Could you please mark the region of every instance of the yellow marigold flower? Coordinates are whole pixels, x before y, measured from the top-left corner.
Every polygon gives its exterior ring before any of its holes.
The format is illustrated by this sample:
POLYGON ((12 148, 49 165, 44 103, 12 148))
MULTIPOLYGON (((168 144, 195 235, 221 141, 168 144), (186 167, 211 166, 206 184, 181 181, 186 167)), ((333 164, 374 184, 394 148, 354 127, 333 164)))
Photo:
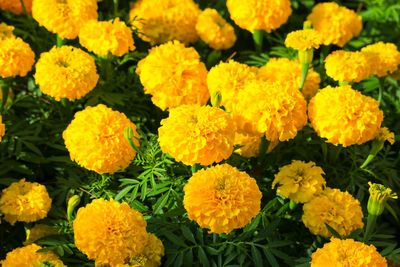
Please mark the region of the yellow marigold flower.
POLYGON ((208 88, 210 95, 214 95, 215 93, 219 92, 221 96, 221 105, 225 107, 225 109, 229 111, 233 111, 236 104, 237 103, 238 93, 243 90, 244 87, 248 82, 256 79, 256 69, 252 68, 247 65, 230 60, 229 62, 222 62, 215 66, 211 68, 207 76, 207 82, 208 88))
POLYGON ((147 240, 146 223, 141 213, 133 209, 126 203, 120 203, 113 200, 95 199, 89 204, 78 210, 76 218, 73 223, 75 244, 79 250, 86 254, 88 258, 95 261, 96 265, 109 265, 114 266, 118 264, 123 264, 127 258, 131 258, 142 253, 147 240))
POLYGON ((184 189, 184 207, 188 213, 189 219, 196 221, 202 228, 208 228, 213 233, 228 233, 235 229, 241 228, 245 226, 259 213, 262 195, 255 180, 246 173, 239 170, 227 164, 222 164, 198 171, 189 180, 184 189))
POLYGON ((14 37, 13 33, 14 27, 12 26, 10 26, 4 23, 0 23, 0 41, 7 38, 14 37))
POLYGON ((382 142, 388 141, 392 146, 395 142, 395 136, 393 132, 390 132, 388 128, 387 127, 384 127, 380 128, 375 139, 382 142))
POLYGON ((147 56, 139 62, 136 72, 140 77, 140 80, 144 87, 145 93, 152 95, 152 100, 154 104, 163 110, 176 107, 185 104, 198 104, 202 105, 206 104, 209 97, 208 89, 206 84, 207 70, 205 66, 200 60, 200 56, 194 48, 185 47, 181 42, 174 41, 152 48, 147 56))
POLYGON ((124 128, 132 128, 134 135, 132 139, 135 145, 139 145, 138 139, 139 137, 136 131, 136 127, 124 114, 107 107, 102 104, 92 107, 88 107, 83 110, 76 113, 74 118, 67 128, 63 133, 63 137, 66 146, 70 154, 71 159, 77 162, 81 166, 87 169, 92 170, 100 174, 105 173, 113 173, 125 169, 135 157, 136 151, 132 148, 124 137, 124 128))
POLYGON ((72 100, 78 99, 84 96, 95 87, 99 78, 94 60, 90 55, 78 48, 70 46, 64 46, 60 47, 54 47, 48 52, 42 53, 36 65, 35 81, 39 85, 42 92, 53 97, 58 101, 64 98, 72 100))
POLYGON ((320 33, 313 29, 302 29, 304 30, 300 30, 294 31, 288 34, 285 40, 285 46, 288 47, 298 50, 304 51, 313 48, 318 49, 319 47, 322 43, 322 38, 320 34, 320 33))
MULTIPOLYGON (((24 9, 21 2, 23 1, 19 0, 0 0, 0 10, 8 11, 17 15, 22 14, 24 13, 24 9)), ((31 13, 32 7, 32 0, 23 0, 24 5, 27 13, 31 13)))
POLYGON ((149 233, 146 245, 144 248, 143 252, 139 255, 132 258, 129 262, 129 264, 122 264, 115 266, 118 267, 156 267, 161 266, 161 260, 164 255, 165 252, 163 244, 154 234, 149 233))
POLYGON ((333 79, 340 82, 359 82, 367 78, 371 75, 371 63, 368 58, 364 53, 358 52, 354 52, 339 50, 340 51, 335 51, 327 56, 325 60, 325 67, 327 75, 333 79))
POLYGON ((292 12, 291 7, 290 0, 245 0, 247 1, 239 0, 227 0, 226 4, 229 12, 232 19, 238 26, 251 32, 258 30, 264 30, 269 32, 278 28, 287 21, 292 12))
POLYGON ((396 71, 400 63, 400 53, 397 49, 396 45, 392 43, 387 43, 379 42, 374 44, 367 46, 361 49, 361 52, 367 56, 371 67, 372 76, 373 75, 380 77, 388 76, 387 75, 396 71))
POLYGON ((19 37, 9 36, 9 33, 5 33, 7 34, 0 35, 0 77, 5 78, 20 76, 22 77, 27 75, 27 74, 31 69, 34 63, 35 59, 35 55, 30 46, 26 43, 19 37))
POLYGON ((233 151, 235 130, 232 118, 225 112, 221 109, 215 107, 192 105, 184 105, 170 110, 169 117, 161 121, 161 126, 159 129, 159 141, 162 151, 169 154, 177 160, 187 165, 193 165, 197 163, 204 165, 208 165, 219 162, 230 157, 233 151))
POLYGON ((362 219, 363 215, 359 201, 347 192, 342 192, 337 189, 326 188, 320 195, 315 197, 303 205, 303 214, 302 219, 304 224, 313 234, 328 237, 332 236, 325 224, 327 224, 343 237, 347 236, 352 232, 363 227, 362 219))
POLYGON ((370 197, 369 198, 367 207, 368 211, 369 214, 377 216, 381 215, 383 213, 387 200, 392 199, 397 199, 398 197, 397 193, 393 192, 392 189, 381 184, 374 183, 368 182, 369 188, 370 197))
POLYGON ((296 202, 301 203, 305 203, 309 201, 317 194, 321 193, 325 186, 326 182, 322 175, 324 172, 322 168, 318 166, 316 166, 314 162, 308 162, 308 163, 301 161, 293 160, 291 164, 281 167, 276 175, 272 184, 273 189, 278 183, 277 193, 296 202))
MULTIPOLYGON (((62 0, 64 1, 56 0, 34 0, 32 8, 32 16, 38 23, 49 31, 58 35, 64 39, 74 39, 77 37, 82 26, 90 20, 96 20, 98 16, 97 11, 97 0, 62 0)), ((101 46, 104 44, 99 44, 97 45, 101 46)))
POLYGON ((25 222, 33 222, 45 218, 51 207, 52 200, 50 198, 45 186, 34 182, 26 182, 24 178, 18 182, 14 182, 8 187, 3 190, 0 199, 0 212, 5 215, 5 220, 12 224, 18 221, 25 222))
POLYGON ((261 142, 262 133, 260 133, 255 129, 255 125, 250 122, 243 120, 243 117, 234 113, 232 117, 235 123, 235 129, 236 127, 234 144, 240 146, 234 152, 244 157, 248 158, 257 156, 259 153, 261 142))
MULTIPOLYGON (((298 60, 292 60, 285 58, 271 58, 267 63, 267 64, 259 69, 258 74, 260 78, 265 79, 271 82, 279 82, 286 83, 290 82, 294 88, 299 87, 301 79, 301 65, 298 60)), ((304 86, 302 92, 303 95, 307 100, 311 98, 316 94, 319 89, 321 80, 320 76, 317 72, 312 69, 309 69, 304 86)))
POLYGON ((335 145, 341 144, 345 147, 356 144, 362 144, 375 138, 383 120, 383 113, 379 108, 379 103, 374 99, 364 95, 348 86, 331 87, 329 86, 318 92, 316 96, 311 100, 308 109, 308 113, 312 126, 319 136, 328 140, 326 141, 335 145))
POLYGON ((328 2, 324 3, 320 3, 314 6, 311 13, 307 18, 307 20, 311 21, 313 28, 321 34, 322 38, 323 44, 327 45, 334 44, 342 47, 350 40, 354 37, 359 35, 362 29, 362 19, 354 11, 341 6, 334 2, 328 2))
POLYGON ((259 132, 264 133, 267 139, 272 142, 285 141, 294 138, 307 122, 306 106, 306 102, 300 91, 289 83, 276 82, 272 83, 268 81, 254 81, 247 84, 244 89, 238 95, 237 113, 242 115, 244 119, 255 124, 259 132))
POLYGON ((36 224, 35 226, 28 230, 27 231, 26 242, 25 240, 24 245, 28 245, 31 244, 44 237, 57 234, 57 230, 53 227, 48 225, 42 224, 36 224))
POLYGON ((12 251, 6 254, 6 258, 2 263, 2 267, 40 267, 44 266, 63 267, 67 267, 63 263, 58 257, 57 255, 50 251, 46 252, 37 252, 42 248, 36 244, 32 244, 23 247, 17 248, 12 251))
POLYGON ((129 14, 130 20, 133 28, 138 30, 138 35, 142 40, 156 44, 161 44, 170 41, 177 40, 186 44, 192 43, 198 41, 198 36, 195 27, 198 17, 201 11, 196 3, 192 0, 139 0, 133 4, 129 14))
POLYGON ((352 239, 345 239, 343 240, 335 238, 331 238, 330 242, 325 244, 323 247, 318 249, 312 254, 311 267, 326 267, 328 262, 330 266, 367 267, 387 267, 387 263, 386 259, 379 254, 375 246, 371 245, 367 245, 361 242, 355 241, 352 239))
POLYGON ((209 8, 206 8, 199 16, 196 26, 196 30, 201 39, 206 43, 212 48, 217 50, 228 49, 232 47, 236 41, 236 35, 233 27, 219 14, 217 10, 209 8))
POLYGON ((2 140, 2 138, 5 134, 5 126, 2 122, 2 117, 0 114, 0 143, 2 140))

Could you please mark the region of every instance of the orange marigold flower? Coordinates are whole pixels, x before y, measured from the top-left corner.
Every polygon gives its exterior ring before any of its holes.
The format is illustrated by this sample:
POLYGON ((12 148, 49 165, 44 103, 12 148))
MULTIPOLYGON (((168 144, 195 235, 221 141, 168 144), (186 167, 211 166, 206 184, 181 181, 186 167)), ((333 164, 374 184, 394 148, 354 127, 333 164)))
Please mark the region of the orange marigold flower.
POLYGON ((147 56, 139 62, 136 72, 140 77, 140 80, 144 87, 145 93, 152 95, 152 100, 154 104, 163 110, 176 107, 185 104, 198 104, 202 105, 206 104, 209 97, 208 89, 206 84, 207 70, 205 66, 200 60, 200 56, 194 48, 186 47, 178 41, 174 41, 152 48, 147 56))
POLYGON ((161 121, 161 126, 159 129, 159 141, 162 151, 169 154, 177 160, 187 165, 193 165, 197 163, 207 166, 213 163, 217 163, 225 159, 229 158, 233 151, 235 130, 232 118, 225 112, 221 109, 215 107, 192 105, 184 105, 170 110, 169 117, 161 121))
POLYGON ((368 63, 371 69, 371 74, 379 77, 383 77, 395 72, 397 70, 400 63, 400 53, 394 43, 387 43, 379 42, 374 44, 369 45, 361 49, 361 52, 366 55, 369 61, 368 63))
POLYGON ((329 86, 318 92, 316 96, 311 100, 308 109, 308 113, 312 126, 319 136, 328 140, 326 141, 335 145, 341 144, 345 147, 356 144, 362 144, 371 140, 375 137, 380 128, 383 118, 383 113, 379 108, 379 103, 374 99, 364 95, 348 86, 331 87, 329 86))
POLYGON ((326 226, 326 224, 333 228, 340 235, 345 237, 354 231, 363 227, 362 219, 363 215, 360 202, 347 192, 343 192, 337 189, 326 188, 320 195, 315 197, 310 201, 304 204, 303 209, 303 214, 302 219, 304 224, 313 234, 328 237, 332 236, 332 235, 326 226))
POLYGON ((133 28, 138 30, 139 37, 145 41, 155 44, 161 44, 170 41, 177 40, 183 43, 187 44, 195 42, 198 40, 198 35, 195 28, 198 17, 201 11, 196 3, 192 0, 139 0, 133 4, 129 16, 133 28))
POLYGON ((123 264, 125 260, 136 256, 143 252, 147 240, 146 223, 141 213, 133 209, 126 203, 120 203, 113 200, 95 199, 89 204, 79 209, 76 218, 73 223, 74 237, 76 247, 86 255, 90 259, 95 261, 96 266, 101 265, 109 265, 114 266, 118 264, 123 264))
POLYGON ((362 19, 354 11, 341 6, 334 2, 327 2, 323 3, 320 3, 314 6, 311 14, 307 18, 307 20, 311 21, 313 28, 321 34, 322 38, 323 44, 327 45, 334 44, 342 47, 350 40, 354 37, 359 35, 362 29, 362 19))
POLYGON ((136 146, 139 146, 138 139, 139 137, 136 131, 136 127, 124 114, 107 107, 102 104, 92 107, 87 107, 82 111, 77 112, 68 127, 63 133, 63 137, 66 146, 70 154, 71 159, 77 162, 81 166, 89 170, 92 170, 100 174, 107 173, 113 173, 125 169, 129 165, 136 155, 136 151, 132 148, 124 136, 124 128, 131 128, 134 134, 132 139, 136 146))
POLYGON ((188 213, 189 219, 196 221, 201 227, 210 229, 210 232, 219 234, 222 233, 228 233, 235 229, 243 228, 259 213, 262 195, 255 180, 246 173, 239 170, 227 164, 222 164, 198 171, 189 180, 184 189, 184 207, 188 213))
POLYGON ((0 10, 8 11, 17 15, 23 14, 24 12, 24 7, 27 13, 30 14, 32 9, 32 0, 22 0, 24 1, 18 0, 0 0, 0 10), (23 7, 22 3, 22 1, 24 5, 23 7))
POLYGON ((300 30, 294 31, 288 34, 285 40, 285 44, 287 48, 288 47, 298 50, 304 51, 313 48, 318 49, 319 47, 322 43, 322 38, 320 34, 320 33, 313 29, 302 29, 304 30, 300 30))
POLYGON ((343 240, 332 237, 329 243, 327 243, 321 248, 319 248, 312 254, 311 267, 326 267, 328 262, 332 266, 367 267, 387 267, 387 262, 385 258, 379 254, 375 246, 371 245, 367 245, 361 242, 356 241, 352 239, 345 239, 343 240))
POLYGON ((292 12, 290 0, 245 0, 247 1, 239 0, 227 0, 226 4, 229 12, 232 19, 238 26, 251 32, 258 30, 263 30, 269 32, 278 28, 287 21, 292 12))

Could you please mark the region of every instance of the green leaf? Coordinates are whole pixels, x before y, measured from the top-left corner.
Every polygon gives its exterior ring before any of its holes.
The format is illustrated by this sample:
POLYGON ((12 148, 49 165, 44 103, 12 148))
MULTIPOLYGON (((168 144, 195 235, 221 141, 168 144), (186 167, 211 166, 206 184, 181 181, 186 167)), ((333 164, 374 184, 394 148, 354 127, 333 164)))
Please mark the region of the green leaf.
POLYGON ((119 200, 123 198, 131 189, 135 187, 135 185, 131 185, 129 186, 128 186, 121 190, 114 198, 114 199, 118 201, 119 200))
POLYGON ((166 204, 168 202, 170 191, 169 192, 165 194, 161 197, 158 199, 153 208, 154 214, 158 214, 161 213, 162 209, 166 204))
POLYGON ((252 245, 251 248, 252 259, 255 265, 253 266, 258 267, 263 267, 263 263, 262 256, 258 249, 257 250, 256 246, 252 245))
POLYGON ((210 267, 210 263, 208 258, 203 248, 202 247, 198 247, 198 257, 202 267, 210 267))
POLYGON ((186 239, 194 244, 196 244, 196 241, 193 234, 188 227, 184 226, 181 226, 181 230, 183 235, 186 239))

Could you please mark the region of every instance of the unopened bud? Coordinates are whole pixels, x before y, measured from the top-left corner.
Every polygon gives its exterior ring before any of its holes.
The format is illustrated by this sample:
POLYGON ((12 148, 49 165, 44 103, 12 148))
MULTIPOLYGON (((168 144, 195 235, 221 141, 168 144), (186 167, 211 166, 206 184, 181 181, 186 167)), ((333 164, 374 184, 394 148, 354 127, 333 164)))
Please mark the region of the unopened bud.
POLYGON ((77 195, 73 195, 68 201, 67 211, 67 215, 68 221, 72 221, 72 215, 76 207, 79 205, 80 201, 80 197, 77 195))
POLYGON ((211 97, 211 103, 213 107, 220 107, 222 99, 222 95, 221 95, 220 91, 217 91, 213 93, 211 97))

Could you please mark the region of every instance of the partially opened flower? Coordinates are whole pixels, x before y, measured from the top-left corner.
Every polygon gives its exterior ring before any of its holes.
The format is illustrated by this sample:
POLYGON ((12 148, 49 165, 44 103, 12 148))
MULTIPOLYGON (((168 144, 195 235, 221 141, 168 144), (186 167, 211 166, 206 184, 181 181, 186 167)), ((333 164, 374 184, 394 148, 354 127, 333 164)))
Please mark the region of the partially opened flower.
POLYGON ((23 14, 25 11, 29 14, 31 13, 32 7, 32 0, 0 0, 0 10, 8 11, 17 15, 23 14))
POLYGON ((383 77, 395 72, 397 70, 400 63, 400 53, 394 43, 387 43, 379 42, 374 44, 369 45, 361 49, 361 53, 365 54, 368 59, 372 75, 375 75, 379 77, 383 77))
POLYGON ((35 81, 39 86, 42 92, 51 96, 58 100, 65 98, 72 100, 78 99, 84 96, 95 87, 99 78, 94 60, 90 55, 78 48, 70 46, 64 46, 60 47, 54 47, 48 52, 42 53, 36 65, 35 81))
POLYGON ((196 221, 201 227, 210 229, 211 233, 228 233, 235 229, 243 228, 259 213, 262 195, 255 180, 246 173, 239 170, 227 164, 222 164, 198 171, 189 180, 184 189, 184 207, 188 213, 189 219, 196 221))
POLYGON ((393 192, 392 189, 381 184, 374 183, 368 182, 369 188, 370 197, 369 198, 367 207, 369 215, 370 214, 376 216, 378 216, 382 214, 384 210, 386 202, 391 199, 397 199, 398 197, 397 193, 393 192))
POLYGON ((320 33, 313 29, 302 29, 304 30, 299 30, 291 32, 288 34, 285 40, 285 45, 296 50, 302 50, 302 51, 310 49, 318 49, 319 47, 322 43, 322 39, 320 33))

